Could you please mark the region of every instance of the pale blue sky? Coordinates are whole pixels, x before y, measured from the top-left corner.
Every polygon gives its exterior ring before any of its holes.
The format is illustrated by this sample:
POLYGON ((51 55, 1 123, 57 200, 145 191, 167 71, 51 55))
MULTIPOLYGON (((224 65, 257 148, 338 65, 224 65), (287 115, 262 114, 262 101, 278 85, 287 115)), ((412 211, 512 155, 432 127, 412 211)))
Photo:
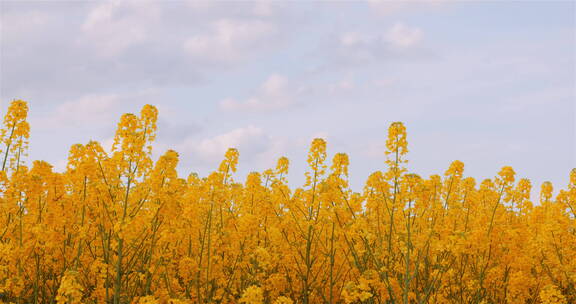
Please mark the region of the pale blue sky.
POLYGON ((295 185, 303 181, 306 155, 312 137, 327 137, 329 154, 346 151, 351 156, 350 179, 357 192, 371 171, 384 169, 384 144, 389 123, 402 120, 408 128, 410 170, 424 176, 443 173, 453 159, 464 161, 466 175, 481 179, 494 176, 504 164, 513 166, 519 177, 529 177, 538 189, 541 182, 551 180, 557 187, 566 185, 570 169, 576 166, 576 6, 574 1, 326 1, 322 2, 236 1, 220 2, 176 1, 0 1, 0 93, 2 113, 12 98, 29 100, 32 131, 29 158, 46 160, 63 169, 70 144, 96 139, 109 145, 121 113, 136 112, 147 102, 161 109, 156 154, 173 147, 181 154, 181 175, 194 171, 204 175, 216 167, 228 145, 240 149, 239 181, 246 172, 273 167, 277 158, 285 154, 292 160, 290 178, 295 185))

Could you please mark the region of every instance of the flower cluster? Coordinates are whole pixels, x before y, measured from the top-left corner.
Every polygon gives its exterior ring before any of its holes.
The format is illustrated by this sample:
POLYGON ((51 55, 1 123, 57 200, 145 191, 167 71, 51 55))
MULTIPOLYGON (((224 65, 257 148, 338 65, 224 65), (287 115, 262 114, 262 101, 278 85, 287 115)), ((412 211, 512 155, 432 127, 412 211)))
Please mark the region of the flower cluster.
POLYGON ((518 179, 513 168, 505 167, 493 178, 478 181, 464 175, 464 163, 455 160, 444 173, 425 178, 410 172, 407 163, 408 144, 405 125, 397 121, 390 126, 385 152, 387 156, 385 168, 369 175, 362 192, 353 192, 348 183, 349 157, 338 152, 329 160, 326 140, 314 139, 310 148, 306 183, 301 187, 289 187, 287 177, 290 162, 281 156, 275 168, 249 174, 242 183, 235 180, 235 172, 241 155, 235 148, 227 151, 219 167, 205 178, 192 173, 184 179, 176 171, 180 155, 170 149, 156 160, 152 159, 152 143, 156 134, 157 109, 147 104, 139 115, 125 114, 120 121, 112 150, 108 152, 96 141, 71 147, 65 172, 58 173, 45 161, 34 161, 29 168, 24 162, 29 132, 26 103, 17 99, 9 106, 0 135, 2 169, 0 176, 0 303, 259 303, 281 304, 304 303, 576 303, 576 170, 570 171, 568 187, 554 196, 552 183, 541 184, 540 201, 531 201, 532 184, 526 179, 518 179))

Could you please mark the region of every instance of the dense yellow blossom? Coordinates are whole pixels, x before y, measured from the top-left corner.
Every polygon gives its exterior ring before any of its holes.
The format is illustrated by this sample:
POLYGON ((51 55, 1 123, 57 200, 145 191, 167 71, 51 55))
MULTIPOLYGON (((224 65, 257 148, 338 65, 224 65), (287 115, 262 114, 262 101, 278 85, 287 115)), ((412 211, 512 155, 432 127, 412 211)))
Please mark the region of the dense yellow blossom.
POLYGON ((82 287, 77 281, 77 273, 71 271, 67 271, 64 275, 61 280, 60 286, 58 290, 58 294, 56 297, 56 302, 59 304, 69 304, 82 303, 82 298, 83 294, 82 287))
POLYGON ((558 291, 558 290, 554 285, 550 284, 544 286, 541 291, 540 294, 540 298, 543 304, 565 304, 566 300, 562 293, 558 291))
POLYGON ((263 292, 260 287, 256 286, 249 286, 244 292, 242 296, 239 301, 240 303, 251 304, 262 304, 264 300, 263 293, 263 292))
POLYGON ((26 156, 26 151, 29 135, 29 125, 27 121, 28 107, 26 102, 21 100, 13 100, 9 106, 4 119, 3 127, 0 132, 0 142, 5 145, 0 148, 0 153, 3 154, 2 159, 2 171, 3 171, 9 168, 16 171, 22 162, 23 156, 26 156))
POLYGON ((0 303, 251 303, 256 304, 375 303, 576 303, 576 170, 567 168, 568 187, 555 190, 550 181, 541 184, 538 201, 531 201, 532 182, 518 176, 511 167, 504 167, 492 178, 479 181, 465 175, 465 164, 456 160, 442 173, 424 177, 409 171, 407 129, 401 122, 393 122, 384 137, 386 162, 368 177, 360 194, 349 187, 349 155, 339 152, 330 155, 326 140, 314 138, 309 151, 305 185, 290 188, 287 177, 290 161, 280 156, 275 167, 240 178, 235 176, 241 152, 231 146, 218 167, 204 178, 192 173, 183 178, 177 170, 180 154, 170 149, 153 161, 152 150, 156 133, 158 112, 154 106, 145 105, 139 115, 125 114, 120 119, 110 153, 95 141, 71 146, 65 172, 58 173, 45 161, 25 162, 29 131, 26 101, 14 100, 8 108, 0 134, 2 169, 0 173, 0 303))

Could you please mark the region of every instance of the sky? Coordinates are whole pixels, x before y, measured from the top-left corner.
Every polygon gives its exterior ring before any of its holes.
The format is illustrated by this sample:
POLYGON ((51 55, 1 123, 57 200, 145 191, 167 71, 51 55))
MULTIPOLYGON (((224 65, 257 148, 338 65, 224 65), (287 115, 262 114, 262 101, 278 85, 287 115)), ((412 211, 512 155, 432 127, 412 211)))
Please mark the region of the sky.
POLYGON ((556 189, 567 185, 570 170, 576 166, 576 2, 572 1, 283 1, 16 1, 0 0, 0 112, 3 116, 11 99, 28 100, 31 132, 28 162, 38 159, 49 161, 58 172, 64 170, 70 145, 96 140, 110 148, 121 113, 137 113, 144 104, 153 104, 159 108, 158 135, 153 149, 156 158, 168 149, 175 149, 180 155, 179 173, 185 177, 192 171, 204 175, 215 169, 229 146, 238 148, 241 156, 236 180, 242 181, 245 174, 274 167, 278 157, 286 156, 292 161, 288 177, 295 186, 303 183, 308 148, 312 138, 321 137, 328 141, 328 158, 341 151, 350 155, 350 180, 353 190, 360 191, 370 172, 386 169, 384 152, 388 126, 395 121, 403 121, 408 131, 408 170, 424 177, 443 173, 454 159, 465 162, 465 175, 481 179, 494 177, 502 166, 513 166, 519 178, 530 178, 536 190, 543 181, 552 181, 556 189))

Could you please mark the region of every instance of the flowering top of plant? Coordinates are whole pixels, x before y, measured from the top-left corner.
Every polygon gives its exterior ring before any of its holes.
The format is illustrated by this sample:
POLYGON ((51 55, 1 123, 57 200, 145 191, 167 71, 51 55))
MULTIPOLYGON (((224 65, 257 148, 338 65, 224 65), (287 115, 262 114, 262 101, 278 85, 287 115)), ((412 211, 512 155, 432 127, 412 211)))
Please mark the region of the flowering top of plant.
POLYGON ((552 183, 542 183, 539 202, 530 201, 531 181, 517 177, 512 167, 503 167, 494 178, 478 181, 464 175, 464 163, 455 160, 444 173, 425 178, 410 172, 407 166, 408 145, 406 127, 400 122, 393 122, 388 130, 385 167, 368 176, 362 193, 353 192, 348 183, 350 159, 346 153, 336 153, 328 165, 327 141, 315 138, 310 147, 305 185, 291 189, 287 182, 290 161, 285 157, 280 157, 275 168, 250 173, 243 184, 233 180, 241 154, 232 146, 225 154, 219 167, 205 178, 192 173, 186 178, 180 177, 176 169, 179 159, 177 151, 168 150, 154 162, 152 158, 152 145, 156 132, 158 111, 152 105, 145 105, 139 115, 126 114, 121 117, 110 154, 94 141, 71 146, 65 173, 53 172, 51 164, 35 160, 29 168, 24 163, 29 135, 27 102, 16 100, 9 105, 0 134, 2 168, 0 174, 0 303, 279 303, 576 303, 576 169, 570 170, 568 187, 554 197, 552 183))

